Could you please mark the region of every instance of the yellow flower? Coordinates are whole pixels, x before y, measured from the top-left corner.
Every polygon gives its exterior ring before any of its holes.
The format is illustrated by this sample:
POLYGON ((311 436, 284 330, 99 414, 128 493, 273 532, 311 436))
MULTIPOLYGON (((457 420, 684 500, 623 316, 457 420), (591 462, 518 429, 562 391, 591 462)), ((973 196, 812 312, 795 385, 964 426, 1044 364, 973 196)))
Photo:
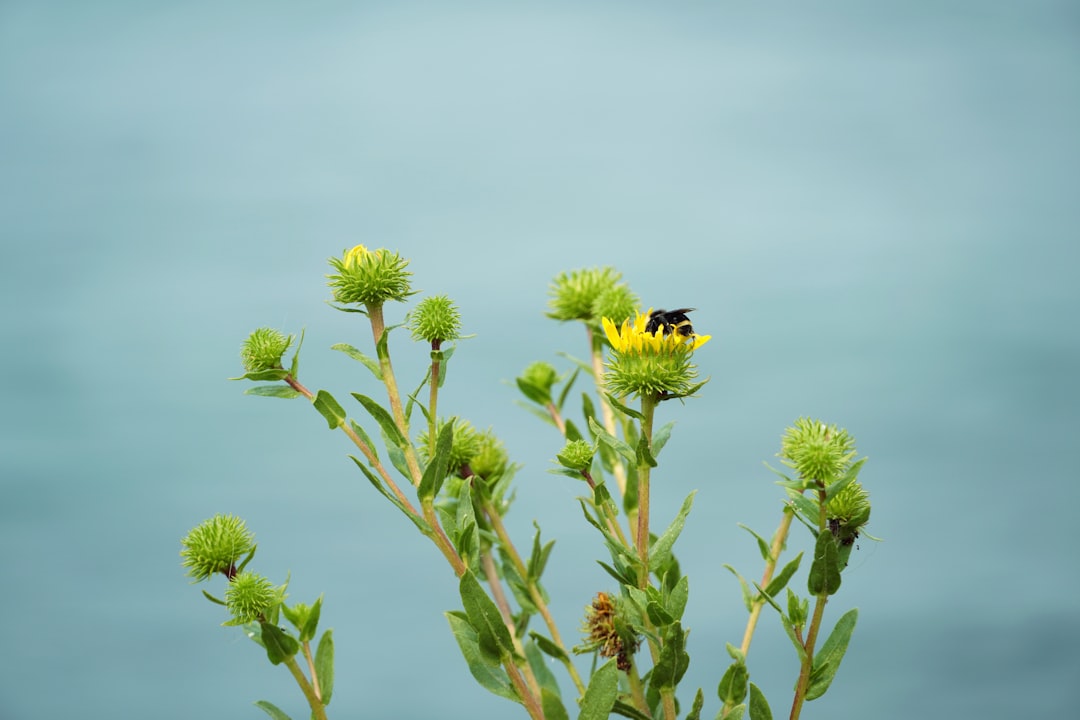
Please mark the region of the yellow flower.
POLYGON ((633 320, 627 319, 619 327, 608 317, 601 319, 605 335, 613 350, 605 374, 605 382, 609 390, 617 396, 633 394, 663 399, 693 395, 704 383, 693 383, 697 376, 696 368, 690 360, 693 352, 709 341, 711 336, 666 331, 664 325, 651 332, 647 330, 651 309, 649 313, 637 313, 633 320))
POLYGON ((651 333, 646 329, 652 309, 648 312, 636 314, 632 323, 628 318, 619 328, 608 318, 603 318, 602 322, 606 337, 613 348, 619 353, 648 354, 658 355, 676 351, 691 352, 701 347, 711 339, 711 335, 702 335, 692 334, 687 336, 676 333, 665 333, 665 327, 660 327, 651 333))

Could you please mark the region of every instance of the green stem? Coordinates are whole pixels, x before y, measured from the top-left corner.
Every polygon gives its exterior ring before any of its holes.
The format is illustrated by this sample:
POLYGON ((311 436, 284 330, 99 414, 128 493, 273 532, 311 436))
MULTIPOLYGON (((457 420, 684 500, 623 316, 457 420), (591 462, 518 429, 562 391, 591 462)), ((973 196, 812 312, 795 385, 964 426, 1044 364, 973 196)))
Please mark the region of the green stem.
POLYGON ((293 676, 308 702, 312 712, 312 717, 316 720, 327 720, 325 708, 314 689, 311 683, 306 678, 294 657, 289 657, 284 660, 285 665, 293 676))
POLYGON ((440 350, 441 341, 435 338, 432 342, 432 360, 430 370, 429 409, 428 419, 429 457, 434 457, 435 453, 436 439, 437 408, 438 392, 441 363, 437 358, 440 350))
MULTIPOLYGON (((649 558, 650 482, 651 466, 645 462, 641 462, 637 468, 638 480, 638 498, 636 543, 638 556, 641 567, 639 578, 639 589, 645 589, 649 583, 649 558)), ((641 431, 643 440, 651 450, 654 414, 657 403, 657 398, 650 396, 641 396, 641 410, 643 417, 641 424, 641 431)))
MULTIPOLYGON (((409 430, 388 349, 383 353, 378 350, 380 341, 386 331, 383 313, 383 305, 366 305, 378 356, 383 382, 387 390, 388 399, 396 425, 406 439, 410 437, 409 430)), ((415 449, 409 441, 404 449, 405 457, 414 486, 419 486, 422 475, 415 449)))
MULTIPOLYGON (((568 652, 551 612, 535 579, 529 577, 527 567, 516 549, 492 503, 486 499, 482 503, 483 510, 500 542, 500 546, 509 557, 520 577, 526 581, 530 598, 544 621, 553 642, 569 656, 568 652)), ((584 694, 586 687, 575 666, 571 662, 564 663, 579 693, 584 694)))
MULTIPOLYGON (((604 429, 612 436, 616 436, 616 420, 614 411, 608 402, 605 389, 603 364, 602 345, 595 340, 591 327, 585 326, 590 349, 590 356, 595 385, 599 396, 604 429)), ((615 462, 612 472, 621 496, 626 496, 627 473, 624 464, 620 460, 615 462)))
MULTIPOLYGON (((828 592, 823 592, 816 596, 814 610, 804 646, 805 652, 801 666, 789 719, 796 720, 800 717, 802 707, 805 701, 813 663, 816 640, 820 629, 826 604, 828 600, 828 592)), ((819 532, 827 532, 827 500, 824 483, 819 481, 818 485, 819 521, 819 532)))

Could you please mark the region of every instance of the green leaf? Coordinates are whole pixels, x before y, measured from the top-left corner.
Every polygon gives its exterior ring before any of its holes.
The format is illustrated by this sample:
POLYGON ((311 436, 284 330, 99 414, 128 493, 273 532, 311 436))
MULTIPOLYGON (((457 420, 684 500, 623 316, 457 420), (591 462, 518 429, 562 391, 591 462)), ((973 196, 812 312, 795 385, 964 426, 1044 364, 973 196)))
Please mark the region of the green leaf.
POLYGON ((343 343, 332 345, 330 349, 341 351, 353 359, 359 361, 367 367, 375 377, 380 384, 383 380, 382 370, 378 361, 365 355, 365 354, 353 346, 343 343))
POLYGON ((350 455, 348 456, 364 474, 369 481, 376 489, 380 493, 412 521, 424 535, 430 536, 433 532, 430 526, 420 515, 409 511, 407 507, 402 503, 400 499, 384 486, 378 477, 375 476, 367 466, 354 456, 350 455))
MULTIPOLYGON (((534 641, 525 643, 524 649, 526 658, 534 676, 543 690, 548 691, 559 701, 558 706, 562 707, 560 690, 555 677, 548 665, 547 659, 534 641)), ((564 718, 566 708, 562 708, 564 718)))
POLYGON ((243 394, 249 395, 287 399, 291 399, 300 396, 300 392, 287 385, 260 385, 245 390, 243 394))
POLYGON ((669 593, 667 598, 666 605, 667 612, 676 620, 681 620, 683 614, 688 600, 688 576, 682 576, 669 593))
POLYGON ((675 421, 670 421, 654 431, 652 439, 652 452, 654 457, 658 457, 661 451, 668 441, 675 425, 675 421))
POLYGON ((362 426, 350 419, 349 423, 352 430, 367 446, 371 451, 374 457, 378 460, 377 447, 362 426))
POLYGON ((826 531, 818 533, 814 554, 814 560, 811 567, 808 580, 808 588, 810 593, 815 596, 836 594, 840 586, 842 565, 840 560, 838 543, 831 533, 826 531))
POLYGON ((556 692, 551 690, 547 687, 541 687, 541 705, 545 720, 569 720, 569 716, 563 703, 560 695, 556 692))
POLYGON ((531 554, 527 567, 527 575, 530 580, 538 580, 541 576, 546 566, 547 561, 553 548, 554 540, 551 541, 541 546, 541 535, 539 525, 534 522, 534 526, 536 530, 534 537, 531 554))
POLYGON ((738 527, 742 528, 749 533, 757 540, 758 548, 763 560, 767 562, 771 561, 771 552, 769 543, 749 527, 741 523, 737 523, 738 527))
POLYGON ((543 387, 519 377, 514 380, 518 388, 527 399, 541 406, 546 406, 552 399, 548 390, 543 387))
POLYGON ((658 464, 653 454, 646 437, 643 434, 639 439, 636 445, 636 461, 638 467, 656 467, 658 464))
POLYGON ((684 526, 686 518, 692 506, 696 490, 687 496, 674 520, 664 532, 652 545, 649 552, 649 567, 655 568, 663 566, 669 561, 672 548, 684 526))
POLYGON ((749 675, 745 662, 738 659, 727 668, 718 686, 718 696, 725 705, 738 705, 745 699, 747 692, 747 686, 749 675))
POLYGON ((589 424, 592 432, 602 445, 607 447, 619 454, 629 463, 634 466, 637 462, 637 453, 634 448, 609 433, 593 419, 590 418, 589 424))
POLYGON ((535 643, 538 649, 555 659, 564 663, 569 662, 569 656, 557 645, 551 640, 534 631, 530 631, 529 636, 535 643))
POLYGON ((274 720, 292 720, 288 715, 271 703, 267 701, 260 700, 253 703, 274 720))
POLYGON ((669 626, 664 635, 664 641, 656 664, 651 672, 649 681, 651 687, 659 691, 667 689, 674 690, 689 665, 689 656, 685 650, 685 635, 678 621, 669 626))
POLYGON ((695 696, 692 707, 684 720, 700 720, 700 716, 704 701, 703 691, 699 688, 695 696))
POLYGON ((803 555, 801 551, 793 560, 786 564, 779 574, 774 577, 769 583, 765 590, 768 595, 775 597, 786 585, 790 579, 798 569, 803 555))
POLYGON ((634 720, 653 720, 652 717, 642 712, 632 705, 616 699, 612 709, 612 713, 634 720))
POLYGON ((323 634, 318 644, 315 656, 315 670, 318 680, 322 703, 325 706, 329 704, 333 692, 334 678, 334 644, 332 634, 332 629, 328 629, 323 634))
POLYGON ((741 704, 731 708, 726 714, 721 713, 717 715, 717 720, 741 720, 746 710, 746 704, 741 704))
POLYGON ((578 720, 607 720, 613 708, 618 692, 618 673, 614 658, 607 662, 595 671, 592 676, 581 702, 578 720))
POLYGON ((642 422, 645 418, 641 413, 622 404, 610 394, 604 392, 604 394, 612 408, 629 417, 642 422))
POLYGON ((480 685, 497 696, 520 702, 518 695, 501 667, 489 665, 479 647, 477 632, 463 614, 458 612, 447 612, 445 615, 466 662, 470 672, 480 685))
POLYGON ((749 683, 749 714, 750 720, 772 720, 772 715, 771 710, 763 693, 754 683, 749 683))
POLYGON ((459 589, 464 608, 470 623, 476 632, 481 659, 492 665, 497 665, 502 662, 503 658, 513 654, 513 643, 509 632, 497 607, 481 586, 471 570, 467 570, 462 576, 459 585, 459 589))
POLYGON ((331 430, 343 426, 347 417, 345 411, 331 394, 324 390, 319 390, 314 400, 312 401, 315 408, 326 419, 331 430))
POLYGON ((858 609, 852 609, 840 617, 826 641, 814 656, 809 685, 807 689, 806 700, 813 700, 823 695, 828 689, 838 669, 846 651, 858 618, 858 609))
POLYGON ((859 473, 868 458, 863 457, 851 465, 843 477, 838 481, 829 485, 826 489, 826 501, 830 500, 848 485, 856 481, 859 473))
POLYGON ((281 381, 289 376, 289 371, 281 368, 274 368, 265 370, 249 372, 239 377, 227 378, 230 380, 248 380, 260 382, 267 381, 281 381))
POLYGON ((351 394, 378 423, 383 432, 394 445, 401 449, 407 447, 408 443, 395 423, 390 413, 374 400, 366 396, 356 393, 351 394))
POLYGON ((262 643, 266 650, 268 658, 272 664, 277 665, 296 654, 301 649, 298 641, 280 628, 270 623, 264 622, 260 623, 262 643))
POLYGON ((454 420, 452 419, 443 425, 437 438, 434 455, 425 468, 418 490, 418 497, 423 501, 431 500, 438 493, 447 475, 449 461, 453 440, 453 430, 454 420))
POLYGON ((721 566, 727 569, 736 577, 739 582, 741 587, 744 604, 748 612, 752 611, 754 599, 754 594, 750 591, 750 587, 746 580, 730 565, 725 563, 721 566))
MULTIPOLYGON (((575 368, 562 390, 556 403, 557 408, 561 411, 564 406, 569 393, 580 373, 580 368, 575 368)), ((570 438, 568 435, 568 439, 576 439, 574 438, 570 438)))
POLYGON ((664 607, 655 601, 649 601, 646 606, 646 613, 653 624, 659 629, 667 626, 674 622, 675 618, 670 615, 664 607))

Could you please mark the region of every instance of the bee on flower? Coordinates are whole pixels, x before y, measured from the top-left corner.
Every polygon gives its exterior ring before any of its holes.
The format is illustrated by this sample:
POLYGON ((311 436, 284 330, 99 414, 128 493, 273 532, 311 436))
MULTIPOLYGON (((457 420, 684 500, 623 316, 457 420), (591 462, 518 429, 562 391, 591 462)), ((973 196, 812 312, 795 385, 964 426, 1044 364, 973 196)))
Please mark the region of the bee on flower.
POLYGON ((673 311, 654 310, 650 309, 647 313, 637 312, 633 319, 625 319, 620 326, 607 317, 601 319, 606 338, 612 349, 605 375, 605 383, 610 391, 618 396, 630 395, 647 396, 660 400, 691 395, 705 383, 694 384, 697 374, 696 366, 691 362, 692 354, 711 339, 711 335, 698 335, 693 329, 686 315, 693 308, 684 308, 673 311))

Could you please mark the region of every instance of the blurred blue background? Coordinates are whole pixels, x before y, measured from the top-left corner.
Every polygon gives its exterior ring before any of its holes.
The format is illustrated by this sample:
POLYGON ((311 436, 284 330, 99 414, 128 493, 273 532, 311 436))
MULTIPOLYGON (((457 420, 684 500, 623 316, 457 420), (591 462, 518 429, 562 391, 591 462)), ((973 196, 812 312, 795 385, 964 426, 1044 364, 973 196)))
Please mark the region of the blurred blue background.
MULTIPOLYGON (((830 694, 810 705, 803 717, 859 718, 1059 716, 1075 703, 1080 667, 1076 543, 1079 332, 1080 12, 1074 2, 750 3, 745 2, 261 3, 4 2, 0 6, 0 215, 4 393, 0 450, 0 610, 6 621, 0 665, 0 718, 263 718, 251 702, 265 698, 304 718, 299 693, 182 575, 179 538, 216 511, 242 514, 259 539, 257 569, 281 581, 291 571, 293 600, 325 594, 324 625, 335 627, 339 668, 332 717, 495 719, 525 714, 472 682, 441 613, 458 605, 452 576, 431 545, 374 493, 345 456, 350 447, 302 403, 242 396, 239 342, 260 324, 306 334, 301 377, 311 388, 376 393, 368 372, 328 346, 369 341, 357 317, 329 310, 325 259, 359 242, 410 256, 417 289, 456 298, 473 339, 460 345, 440 408, 496 430, 522 464, 511 530, 527 544, 534 518, 557 543, 547 575, 556 618, 570 639, 592 594, 613 584, 594 561, 605 554, 574 501, 583 486, 545 472, 559 445, 553 432, 516 407, 512 379, 531 361, 587 352, 579 328, 543 319, 548 282, 561 270, 613 264, 649 306, 695 306, 694 327, 715 337, 697 356, 708 383, 697 400, 663 405, 659 419, 679 421, 653 486, 656 521, 666 523, 690 489, 700 490, 678 553, 691 580, 689 670, 682 701, 703 686, 713 716, 716 684, 745 623, 738 588, 724 561, 757 578, 761 561, 738 521, 771 535, 782 497, 768 470, 785 427, 802 414, 846 426, 870 460, 861 476, 875 503, 870 531, 885 542, 862 540, 826 622, 853 605, 862 610, 849 653, 830 694)), ((750 655, 751 672, 781 717, 787 712, 796 659, 775 618, 766 615, 750 655)), ((407 386, 419 376, 426 352, 400 334, 394 356, 407 386)))

